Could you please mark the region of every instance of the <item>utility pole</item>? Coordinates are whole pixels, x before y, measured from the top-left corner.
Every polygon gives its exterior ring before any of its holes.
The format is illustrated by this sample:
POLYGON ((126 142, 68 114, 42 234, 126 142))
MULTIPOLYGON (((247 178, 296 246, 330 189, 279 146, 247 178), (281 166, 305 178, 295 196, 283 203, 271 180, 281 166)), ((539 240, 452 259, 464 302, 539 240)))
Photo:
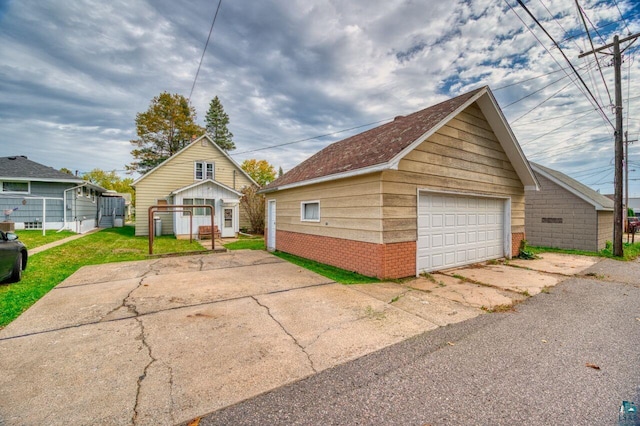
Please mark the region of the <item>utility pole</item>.
POLYGON ((620 40, 616 34, 613 42, 588 52, 579 55, 579 58, 613 47, 613 61, 615 77, 615 112, 616 116, 615 137, 615 167, 614 186, 615 190, 614 199, 614 218, 613 241, 613 256, 623 257, 623 246, 622 241, 623 227, 623 207, 622 203, 623 199, 622 189, 623 181, 623 127, 622 102, 621 71, 622 57, 620 47, 620 43, 636 39, 640 36, 640 32, 620 40))

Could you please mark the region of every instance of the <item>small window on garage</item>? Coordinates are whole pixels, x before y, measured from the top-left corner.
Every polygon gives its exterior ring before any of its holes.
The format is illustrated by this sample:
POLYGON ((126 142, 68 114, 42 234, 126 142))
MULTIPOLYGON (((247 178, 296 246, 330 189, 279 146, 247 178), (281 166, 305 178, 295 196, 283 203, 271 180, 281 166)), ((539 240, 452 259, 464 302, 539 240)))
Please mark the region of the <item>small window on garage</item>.
POLYGON ((301 203, 301 221, 305 221, 320 222, 320 201, 308 201, 301 203))

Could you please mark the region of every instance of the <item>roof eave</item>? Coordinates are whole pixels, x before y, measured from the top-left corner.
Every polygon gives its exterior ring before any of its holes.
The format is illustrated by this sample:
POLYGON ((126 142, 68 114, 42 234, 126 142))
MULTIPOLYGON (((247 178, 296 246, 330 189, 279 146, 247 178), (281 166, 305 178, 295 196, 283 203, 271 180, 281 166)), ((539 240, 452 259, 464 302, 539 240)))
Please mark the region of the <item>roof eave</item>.
POLYGON ((579 198, 592 205, 596 210, 601 211, 614 211, 613 207, 608 207, 601 204, 597 202, 583 193, 577 190, 564 182, 551 174, 533 165, 532 167, 535 172, 538 173, 579 198))
POLYGON ((526 157, 515 136, 490 89, 485 88, 478 97, 477 102, 497 138, 524 186, 530 188, 535 187, 535 191, 539 190, 540 186, 526 157))
POLYGON ((171 192, 169 195, 175 195, 185 191, 204 184, 207 183, 211 183, 233 193, 239 196, 242 196, 242 193, 227 186, 219 182, 212 179, 207 179, 198 182, 194 182, 194 183, 181 188, 179 188, 171 192))
POLYGON ((349 171, 327 175, 316 178, 300 181, 271 188, 263 188, 257 192, 261 194, 266 194, 278 191, 300 187, 340 179, 358 176, 397 168, 392 165, 391 162, 386 162, 375 165, 349 171))
POLYGON ((74 178, 66 179, 49 178, 29 177, 18 177, 0 176, 0 180, 5 180, 31 182, 35 181, 38 182, 62 183, 66 183, 79 184, 85 181, 81 178, 73 179, 74 178))

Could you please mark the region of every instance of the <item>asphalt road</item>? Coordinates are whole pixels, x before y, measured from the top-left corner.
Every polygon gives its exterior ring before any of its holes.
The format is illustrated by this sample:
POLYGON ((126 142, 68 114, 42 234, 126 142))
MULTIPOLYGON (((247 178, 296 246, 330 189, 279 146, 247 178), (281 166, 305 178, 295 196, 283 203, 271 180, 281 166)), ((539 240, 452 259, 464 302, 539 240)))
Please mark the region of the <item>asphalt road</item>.
POLYGON ((551 290, 549 294, 540 294, 517 306, 515 312, 489 314, 423 334, 364 357, 203 417, 199 425, 235 424, 240 425, 286 424, 291 425, 379 425, 383 424, 424 425, 472 424, 477 425, 618 425, 618 409, 623 400, 640 401, 640 263, 629 264, 606 261, 599 263, 590 277, 569 279, 551 290))

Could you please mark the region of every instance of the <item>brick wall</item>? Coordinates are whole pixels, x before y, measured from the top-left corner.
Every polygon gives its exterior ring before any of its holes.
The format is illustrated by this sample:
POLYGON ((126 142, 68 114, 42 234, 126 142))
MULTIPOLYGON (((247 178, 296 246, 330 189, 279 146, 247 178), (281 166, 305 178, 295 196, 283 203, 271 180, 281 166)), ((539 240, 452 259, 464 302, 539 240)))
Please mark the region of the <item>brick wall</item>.
POLYGON ((416 241, 385 244, 379 244, 329 237, 278 230, 276 234, 276 246, 278 250, 368 276, 382 278, 401 278, 415 275, 416 267, 416 241))
POLYGON ((521 241, 525 240, 525 233, 512 233, 512 237, 511 254, 512 257, 518 256, 520 247, 521 241))

